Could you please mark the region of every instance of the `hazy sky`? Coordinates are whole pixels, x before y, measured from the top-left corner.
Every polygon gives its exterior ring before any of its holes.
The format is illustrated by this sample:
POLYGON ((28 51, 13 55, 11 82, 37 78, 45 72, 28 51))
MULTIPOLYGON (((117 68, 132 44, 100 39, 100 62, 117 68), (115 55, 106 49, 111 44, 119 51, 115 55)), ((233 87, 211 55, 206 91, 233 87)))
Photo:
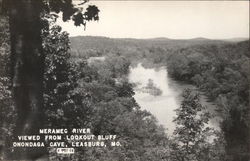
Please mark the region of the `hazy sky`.
POLYGON ((60 21, 59 24, 62 25, 63 29, 69 32, 71 36, 83 35, 102 36, 117 38, 144 38, 165 37, 177 39, 182 39, 198 37, 202 37, 216 39, 220 39, 238 37, 249 37, 249 1, 107 1, 92 1, 88 4, 96 4, 100 10, 100 20, 97 22, 88 22, 85 32, 83 27, 75 27, 72 22, 64 23, 60 21))

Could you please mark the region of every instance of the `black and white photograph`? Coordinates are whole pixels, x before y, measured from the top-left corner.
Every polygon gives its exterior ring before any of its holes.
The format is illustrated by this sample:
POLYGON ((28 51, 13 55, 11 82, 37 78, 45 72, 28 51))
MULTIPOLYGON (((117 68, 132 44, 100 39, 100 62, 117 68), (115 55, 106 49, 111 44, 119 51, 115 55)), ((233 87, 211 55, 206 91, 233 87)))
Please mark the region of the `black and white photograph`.
POLYGON ((0 161, 250 161, 250 54, 249 31, 249 0, 189 1, 185 0, 23 0, 0 0, 0 161))

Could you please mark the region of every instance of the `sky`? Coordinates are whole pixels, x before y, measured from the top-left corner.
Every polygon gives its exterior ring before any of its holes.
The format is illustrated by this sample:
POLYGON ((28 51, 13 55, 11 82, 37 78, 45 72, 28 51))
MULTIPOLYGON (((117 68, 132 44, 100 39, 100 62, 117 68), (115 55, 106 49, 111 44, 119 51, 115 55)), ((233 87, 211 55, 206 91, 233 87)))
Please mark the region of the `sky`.
POLYGON ((75 27, 71 21, 65 23, 60 20, 57 23, 62 26, 63 30, 69 32, 71 36, 102 36, 114 38, 150 38, 163 37, 175 39, 186 39, 200 37, 215 39, 240 38, 239 37, 249 38, 249 1, 137 1, 103 1, 100 0, 96 1, 91 1, 87 4, 93 4, 97 6, 100 11, 99 15, 100 19, 98 22, 88 22, 85 31, 83 27, 75 27))

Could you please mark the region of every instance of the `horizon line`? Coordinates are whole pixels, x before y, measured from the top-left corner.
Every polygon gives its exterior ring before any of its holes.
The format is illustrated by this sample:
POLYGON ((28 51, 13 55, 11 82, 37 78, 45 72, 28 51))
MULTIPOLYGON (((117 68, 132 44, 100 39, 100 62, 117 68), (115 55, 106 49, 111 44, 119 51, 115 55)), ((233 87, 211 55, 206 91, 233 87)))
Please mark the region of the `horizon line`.
POLYGON ((223 40, 238 39, 248 39, 249 41, 250 37, 239 37, 223 38, 213 38, 201 37, 197 36, 199 37, 185 38, 178 38, 162 37, 153 37, 145 38, 129 37, 111 37, 99 35, 80 35, 70 36, 69 34, 69 37, 100 37, 114 39, 139 39, 143 40, 150 39, 163 39, 178 40, 183 40, 198 39, 216 40, 223 40))

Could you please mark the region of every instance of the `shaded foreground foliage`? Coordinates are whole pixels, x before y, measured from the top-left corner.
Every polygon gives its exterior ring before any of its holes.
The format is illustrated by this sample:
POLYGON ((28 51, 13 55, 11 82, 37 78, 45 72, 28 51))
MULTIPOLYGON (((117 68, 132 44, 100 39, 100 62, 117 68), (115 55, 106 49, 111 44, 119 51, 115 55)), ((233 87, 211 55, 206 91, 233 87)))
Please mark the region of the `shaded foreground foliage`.
MULTIPOLYGON (((95 5, 90 5, 84 9, 79 6, 86 3, 88 1, 84 1, 75 5, 72 0, 0 0, 0 14, 8 16, 9 20, 10 60, 10 75, 11 83, 10 83, 13 96, 14 106, 17 111, 16 123, 17 125, 14 129, 14 135, 29 135, 33 133, 43 126, 44 113, 43 112, 43 79, 45 60, 44 61, 45 55, 42 44, 43 42, 42 36, 43 32, 49 29, 49 18, 54 19, 58 18, 57 14, 62 11, 62 21, 73 20, 76 26, 84 25, 85 27, 87 21, 95 20, 99 19, 98 14, 99 10, 95 5)), ((10 155, 11 157, 15 157, 19 159, 35 159, 45 154, 45 151, 36 148, 28 150, 24 148, 22 149, 14 149, 16 155, 10 155)))
MULTIPOLYGON (((102 134, 111 134, 119 136, 119 140, 123 146, 119 147, 95 148, 79 148, 75 154, 71 156, 58 156, 52 149, 48 149, 49 156, 50 160, 60 160, 64 159, 71 160, 85 160, 87 161, 96 160, 159 160, 166 155, 166 145, 168 139, 163 128, 158 126, 154 117, 149 113, 141 110, 132 97, 134 93, 132 89, 132 85, 128 83, 127 79, 121 79, 123 74, 127 74, 128 69, 128 65, 117 66, 115 67, 107 63, 91 66, 88 65, 86 59, 78 60, 70 59, 69 48, 68 34, 62 31, 58 25, 51 28, 49 35, 43 38, 43 49, 46 53, 45 58, 45 71, 43 80, 44 88, 44 106, 45 118, 44 127, 63 128, 61 127, 72 128, 70 127, 78 128, 89 127, 95 135, 102 134), (111 73, 109 75, 103 72, 111 73)), ((10 137, 14 134, 11 130, 14 125, 14 121, 12 120, 14 109, 11 109, 11 92, 8 88, 8 84, 4 84, 1 82, 1 94, 5 94, 1 99, 1 114, 4 124, 1 124, 1 128, 4 132, 1 135, 1 147, 7 147, 4 144, 4 137, 10 137)), ((1 56, 1 65, 4 65, 8 60, 9 53, 7 52, 1 56)), ((1 72, 1 80, 5 78, 6 71, 1 72)), ((4 153, 1 148, 1 157, 4 157, 4 153)), ((7 152, 12 153, 10 148, 7 152)), ((122 63, 122 58, 118 58, 122 63)), ((7 158, 1 158, 4 160, 7 158)), ((7 83, 10 81, 6 80, 7 83)))

